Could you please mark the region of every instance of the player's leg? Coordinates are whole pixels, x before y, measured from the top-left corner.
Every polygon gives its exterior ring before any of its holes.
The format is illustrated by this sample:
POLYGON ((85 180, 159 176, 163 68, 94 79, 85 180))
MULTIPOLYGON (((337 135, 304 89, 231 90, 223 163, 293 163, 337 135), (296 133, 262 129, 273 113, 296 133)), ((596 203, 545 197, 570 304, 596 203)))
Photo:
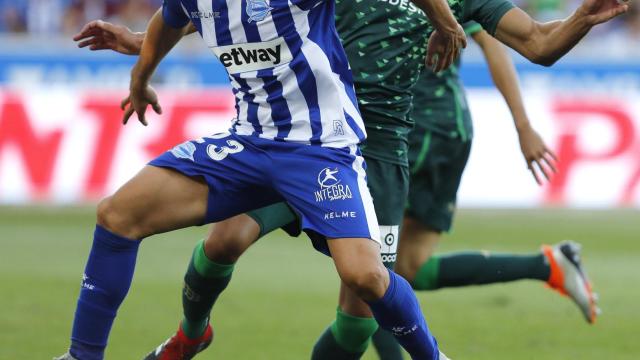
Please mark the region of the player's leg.
POLYGON ((111 196, 98 205, 98 218, 93 245, 86 267, 73 326, 71 354, 83 360, 101 359, 117 309, 128 291, 133 273, 139 241, 145 237, 155 234, 194 225, 221 220, 251 209, 249 201, 257 207, 277 202, 280 196, 267 188, 261 188, 264 169, 260 168, 261 153, 252 149, 242 152, 244 147, 239 141, 228 134, 219 134, 209 138, 186 142, 160 156, 111 196))
POLYGON ((99 203, 97 214, 97 223, 93 239, 93 243, 84 272, 73 325, 70 352, 74 357, 85 360, 102 359, 111 327, 117 311, 130 286, 134 270, 140 240, 149 235, 198 224, 203 222, 206 216, 208 187, 202 181, 185 176, 173 170, 147 166, 113 195, 99 203), (182 211, 176 212, 176 207, 182 211))
MULTIPOLYGON (((393 335, 378 327, 369 310, 368 305, 361 300, 345 285, 341 284, 339 304, 335 320, 323 333, 314 347, 312 359, 359 359, 367 348, 370 338, 374 334, 373 341, 381 360, 389 360, 402 359, 402 351, 393 335)), ((408 191, 409 172, 406 164, 402 164, 398 161, 393 162, 380 160, 375 157, 367 157, 367 151, 365 151, 367 182, 373 200, 376 215, 380 224, 380 241, 382 245, 381 254, 383 265, 392 270, 395 263, 399 233, 399 225, 403 218, 405 201, 408 191)))
POLYGON ((378 328, 378 324, 373 317, 368 305, 358 297, 359 296, 343 282, 341 282, 338 307, 336 311, 336 317, 330 326, 327 327, 316 342, 313 349, 311 359, 316 360, 332 359, 341 360, 355 360, 360 359, 366 350, 370 341, 371 336, 375 333, 378 328))
POLYGON ((597 315, 597 304, 590 285, 580 263, 579 248, 575 243, 563 242, 554 246, 543 246, 543 251, 529 254, 498 253, 486 251, 463 251, 444 254, 433 254, 441 236, 441 232, 424 225, 422 221, 407 215, 404 222, 398 256, 397 272, 410 281, 415 290, 435 290, 439 288, 500 283, 527 279, 545 281, 553 288, 570 296, 579 307, 588 322, 593 322, 597 315))
MULTIPOLYGON (((421 223, 405 216, 401 230, 400 241, 398 248, 397 262, 395 268, 397 273, 402 276, 411 283, 413 288, 416 289, 413 278, 407 278, 407 274, 411 274, 411 268, 418 268, 430 258, 440 238, 440 232, 429 229, 425 229, 421 223)), ((380 330, 374 335, 373 342, 381 356, 381 360, 390 359, 388 360, 402 359, 402 354, 397 351, 397 343, 391 334, 384 331, 380 330), (383 354, 390 354, 384 358, 383 354), (382 347, 384 351, 378 350, 382 347)))
POLYGON ((488 284, 526 279, 546 281, 553 287, 568 293, 580 307, 588 321, 595 319, 596 311, 595 301, 588 280, 582 271, 579 259, 579 250, 574 244, 562 243, 553 248, 544 247, 542 252, 527 254, 517 254, 495 253, 484 251, 468 251, 433 255, 442 233, 450 229, 454 213, 457 191, 471 146, 470 142, 444 138, 436 134, 431 134, 430 149, 418 168, 414 165, 408 201, 407 214, 402 231, 397 268, 398 273, 410 281, 415 290, 433 290, 445 287, 451 287, 488 284), (558 279, 569 278, 566 284, 558 279))
POLYGON ((457 190, 468 158, 471 142, 447 138, 433 132, 430 136, 430 148, 422 162, 414 165, 406 218, 402 232, 403 240, 400 246, 400 253, 398 265, 398 271, 410 281, 417 290, 430 290, 442 287, 482 284, 526 278, 545 280, 549 278, 550 268, 544 256, 540 254, 529 256, 506 255, 494 256, 481 252, 463 252, 442 256, 431 256, 443 232, 450 230, 455 209, 457 190))
POLYGON ((198 243, 195 248, 184 278, 184 283, 182 295, 183 311, 183 317, 177 332, 169 340, 164 342, 153 351, 146 356, 148 360, 161 359, 188 358, 203 350, 212 342, 213 332, 210 325, 211 311, 219 295, 225 290, 231 279, 235 264, 239 257, 258 239, 276 229, 296 221, 296 217, 285 203, 278 203, 269 206, 242 214, 212 225, 206 239, 198 243))
MULTIPOLYGON (((404 164, 392 164, 365 157, 367 161, 367 181, 373 198, 376 211, 380 224, 380 231, 382 247, 382 261, 387 268, 394 269, 396 264, 400 236, 400 232, 409 186, 409 168, 404 164)), ((384 329, 379 327, 372 337, 372 341, 379 356, 380 360, 399 360, 403 359, 402 351, 393 334, 384 329)))
POLYGON ((404 240, 398 248, 398 261, 396 265, 396 272, 406 278, 415 287, 413 282, 418 271, 427 260, 430 259, 440 241, 442 232, 425 225, 414 217, 409 215, 405 215, 400 237, 404 240))
POLYGON ((430 332, 423 316, 418 302, 408 282, 383 266, 379 253, 379 245, 369 239, 361 238, 342 238, 340 239, 331 239, 327 241, 331 254, 341 279, 352 292, 368 304, 375 319, 380 326, 394 335, 396 339, 414 359, 439 359, 439 354, 437 342, 430 332))
MULTIPOLYGON (((389 330, 394 329, 394 334, 414 358, 427 359, 438 358, 437 344, 429 331, 412 289, 406 281, 384 267, 380 255, 380 235, 372 200, 365 181, 364 160, 355 149, 319 149, 312 147, 299 147, 281 154, 270 153, 277 163, 281 156, 287 159, 286 166, 305 170, 294 172, 282 168, 274 182, 283 196, 301 217, 302 228, 310 234, 316 248, 332 256, 338 272, 345 285, 362 300, 366 301, 380 326, 389 330)), ((279 168, 280 164, 276 163, 274 167, 279 168)))

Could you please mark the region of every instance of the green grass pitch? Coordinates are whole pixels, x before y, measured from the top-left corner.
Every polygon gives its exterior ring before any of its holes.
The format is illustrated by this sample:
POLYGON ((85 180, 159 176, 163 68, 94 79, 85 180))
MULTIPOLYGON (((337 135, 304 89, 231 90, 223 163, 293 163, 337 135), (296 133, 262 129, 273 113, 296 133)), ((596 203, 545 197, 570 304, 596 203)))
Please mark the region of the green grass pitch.
MULTIPOLYGON (((640 359, 639 325, 640 213, 632 210, 604 212, 555 210, 546 209, 525 211, 467 210, 460 212, 453 233, 444 241, 441 251, 476 249, 523 252, 536 251, 542 242, 551 243, 568 238, 582 242, 585 263, 601 299, 603 313, 596 326, 588 326, 571 302, 534 281, 447 290, 419 294, 424 312, 444 351, 453 359, 640 359)), ((334 316, 338 281, 329 259, 315 252, 305 237, 294 239, 277 232, 255 245, 239 263, 231 285, 218 302, 213 315, 216 337, 211 348, 198 358, 204 359, 307 359, 315 339, 334 316)), ((23 208, 0 208, 0 360, 49 359, 65 350, 85 259, 89 249, 93 223, 93 209, 23 208)), ((106 359, 124 360, 141 358, 174 331, 180 318, 180 297, 181 279, 195 241, 204 235, 206 228, 193 228, 144 240, 141 248, 134 283, 115 323, 106 359)), ((371 350, 364 359, 376 359, 371 350)))

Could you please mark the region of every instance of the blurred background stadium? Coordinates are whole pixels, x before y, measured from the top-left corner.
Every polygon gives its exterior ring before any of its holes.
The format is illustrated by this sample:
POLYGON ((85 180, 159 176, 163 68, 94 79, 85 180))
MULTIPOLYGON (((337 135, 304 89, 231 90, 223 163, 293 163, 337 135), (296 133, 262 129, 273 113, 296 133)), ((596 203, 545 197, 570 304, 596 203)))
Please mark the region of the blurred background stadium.
MULTIPOLYGON (((627 15, 592 32, 571 54, 550 69, 526 63, 514 53, 530 120, 560 157, 559 172, 545 187, 536 186, 523 162, 508 111, 494 87, 479 49, 471 45, 465 53, 461 72, 468 94, 476 129, 473 150, 460 193, 460 212, 454 230, 441 249, 483 248, 510 251, 534 251, 543 242, 552 243, 569 237, 584 244, 584 259, 602 299, 603 316, 594 327, 587 326, 571 303, 533 282, 419 294, 426 314, 448 354, 456 359, 639 359, 640 314, 637 310, 640 260, 640 12, 637 0, 627 15)), ((161 0, 0 0, 0 359, 34 359, 55 356, 66 346, 80 275, 88 249, 93 219, 92 203, 119 186, 152 157, 183 140, 226 129, 235 111, 224 71, 195 35, 187 38, 161 66, 154 81, 161 92, 164 116, 152 115, 148 129, 134 123, 122 128, 118 104, 127 87, 133 58, 106 52, 94 53, 76 48, 71 38, 87 21, 102 18, 142 31, 150 15, 160 6, 161 0)), ((305 238, 291 239, 279 232, 260 242, 241 262, 233 283, 214 314, 218 340, 202 358, 235 359, 305 359, 322 328, 332 320, 338 284, 329 261, 312 250, 305 238)), ((137 359, 172 332, 180 315, 180 280, 194 243, 206 230, 198 227, 145 241, 132 291, 121 312, 112 336, 108 359, 137 359)), ((516 2, 539 20, 567 16, 580 2, 572 0, 533 0, 516 2)))

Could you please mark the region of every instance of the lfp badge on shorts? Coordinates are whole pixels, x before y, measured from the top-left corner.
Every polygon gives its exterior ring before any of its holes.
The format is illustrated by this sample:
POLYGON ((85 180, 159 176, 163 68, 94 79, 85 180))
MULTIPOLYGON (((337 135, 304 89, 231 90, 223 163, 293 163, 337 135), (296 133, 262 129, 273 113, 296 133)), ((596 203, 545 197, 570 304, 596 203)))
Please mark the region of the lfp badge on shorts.
POLYGON ((258 22, 264 20, 269 14, 273 8, 271 8, 266 0, 247 0, 246 11, 249 18, 248 22, 258 22))
POLYGON ((399 225, 380 225, 381 254, 383 263, 391 263, 396 261, 399 233, 399 225))
POLYGON ((314 193, 316 202, 330 201, 350 199, 353 197, 349 185, 345 185, 341 184, 341 179, 339 179, 339 172, 338 168, 330 168, 328 167, 321 170, 318 175, 317 179, 320 189, 314 193))

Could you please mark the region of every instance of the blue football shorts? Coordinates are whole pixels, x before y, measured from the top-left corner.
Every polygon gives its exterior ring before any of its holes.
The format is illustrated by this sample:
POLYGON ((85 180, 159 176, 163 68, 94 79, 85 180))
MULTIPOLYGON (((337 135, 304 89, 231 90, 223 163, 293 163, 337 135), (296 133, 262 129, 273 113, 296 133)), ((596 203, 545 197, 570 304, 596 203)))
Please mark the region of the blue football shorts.
MULTIPOLYGON (((379 229, 371 196, 367 187, 364 161, 357 146, 334 148, 271 140, 225 132, 183 143, 166 152, 150 162, 149 165, 173 169, 187 176, 204 178, 209 188, 208 206, 205 223, 221 221, 237 215, 285 200, 300 218, 301 228, 313 238, 368 238, 380 243, 379 229)), ((326 248, 318 250, 326 253, 326 248)))

